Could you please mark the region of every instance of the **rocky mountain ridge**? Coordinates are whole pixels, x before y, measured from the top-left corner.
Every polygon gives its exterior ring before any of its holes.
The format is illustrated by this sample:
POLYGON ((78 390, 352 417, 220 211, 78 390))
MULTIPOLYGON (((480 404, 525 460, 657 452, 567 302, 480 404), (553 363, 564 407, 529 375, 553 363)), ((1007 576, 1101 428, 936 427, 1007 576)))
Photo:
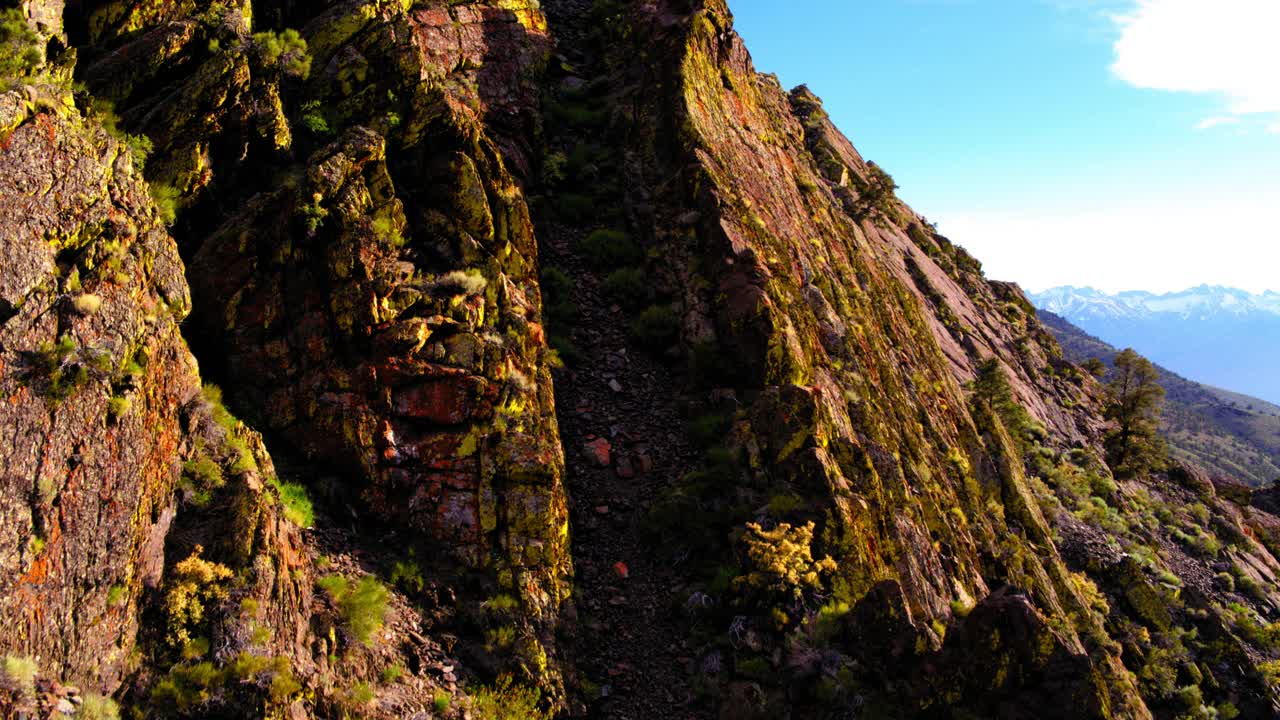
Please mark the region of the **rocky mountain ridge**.
POLYGON ((1275 711, 1277 521, 1271 499, 1178 464, 1148 477, 1115 479, 1103 457, 1102 386, 1067 360, 1018 287, 985 279, 979 264, 896 198, 891 176, 859 155, 809 92, 756 72, 724 2, 333 1, 306 6, 272 0, 214 3, 27 0, 5 17, 5 37, 23 50, 0 95, 2 199, 11 209, 0 240, 21 263, 0 271, 6 454, 0 618, 24 631, 0 637, 0 706, 7 714, 160 717, 1181 717, 1263 716, 1275 711))

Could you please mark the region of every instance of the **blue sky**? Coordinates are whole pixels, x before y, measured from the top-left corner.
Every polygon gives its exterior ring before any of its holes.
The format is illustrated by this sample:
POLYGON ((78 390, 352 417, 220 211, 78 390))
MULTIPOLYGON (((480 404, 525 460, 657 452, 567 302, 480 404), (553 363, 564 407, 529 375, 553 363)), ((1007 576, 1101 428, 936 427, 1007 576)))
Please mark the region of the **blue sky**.
POLYGON ((1280 3, 1276 0, 811 0, 800 5, 774 0, 729 0, 738 29, 762 72, 774 72, 787 88, 804 82, 823 98, 832 117, 865 156, 886 168, 901 186, 899 195, 983 261, 990 276, 1019 282, 1032 291, 1063 284, 1090 285, 1106 290, 1175 290, 1205 283, 1280 290, 1280 46, 1280 3))

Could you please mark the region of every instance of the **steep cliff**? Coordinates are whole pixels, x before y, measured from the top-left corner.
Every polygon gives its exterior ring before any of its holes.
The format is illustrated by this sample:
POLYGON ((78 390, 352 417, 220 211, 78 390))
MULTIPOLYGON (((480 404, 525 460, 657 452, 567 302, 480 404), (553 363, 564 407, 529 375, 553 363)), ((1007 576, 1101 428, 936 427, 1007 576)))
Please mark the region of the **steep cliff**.
POLYGON ((895 197, 891 176, 859 155, 809 92, 756 72, 723 0, 399 2, 29 1, 5 20, 6 38, 24 51, 0 97, 1 242, 11 262, 0 273, 5 505, 0 516, 0 600, 3 708, 90 708, 105 694, 140 716, 205 717, 846 717, 1260 717, 1275 710, 1278 520, 1268 498, 1183 465, 1118 482, 1103 459, 1102 386, 1063 357, 1017 286, 986 280, 978 263, 895 197))

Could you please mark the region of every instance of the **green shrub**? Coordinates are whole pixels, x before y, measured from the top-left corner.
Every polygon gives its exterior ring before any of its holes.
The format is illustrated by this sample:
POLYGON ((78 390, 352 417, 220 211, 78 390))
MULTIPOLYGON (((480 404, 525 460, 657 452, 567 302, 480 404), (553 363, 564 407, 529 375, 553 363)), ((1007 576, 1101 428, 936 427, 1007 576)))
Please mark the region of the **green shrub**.
POLYGON ((234 573, 226 566, 202 559, 203 548, 197 546, 187 558, 177 564, 168 579, 162 610, 165 618, 166 639, 173 648, 181 650, 196 637, 205 637, 207 621, 205 614, 206 609, 217 605, 225 599, 227 592, 225 585, 234 573))
POLYGON ((831 600, 819 608, 818 614, 814 617, 811 633, 820 642, 828 642, 835 636, 838 630, 840 620, 851 611, 849 603, 839 600, 831 600))
POLYGON ((595 210, 595 202, 592 198, 576 193, 562 193, 555 197, 554 205, 555 213, 563 222, 581 225, 591 219, 595 210))
POLYGON ((120 396, 112 396, 108 402, 108 414, 111 419, 115 420, 120 418, 127 414, 131 408, 131 402, 129 398, 120 396))
POLYGON ((357 706, 361 706, 366 705, 372 701, 374 697, 374 693, 370 685, 365 682, 357 682, 348 690, 347 697, 349 702, 357 706))
POLYGON ((328 215, 328 210, 321 206, 317 200, 298 206, 298 214, 301 216, 309 234, 313 235, 317 230, 323 226, 324 220, 328 215))
POLYGON ((781 518, 793 512, 804 505, 803 499, 798 495, 794 493, 780 493, 772 496, 769 501, 768 506, 769 513, 775 518, 781 518))
POLYGON ((436 279, 433 285, 434 290, 447 294, 466 296, 477 296, 483 293, 487 285, 487 279, 477 270, 471 269, 463 271, 452 271, 445 274, 436 279))
POLYGON ((175 711, 182 712, 201 704, 208 700, 214 692, 221 688, 227 682, 227 673, 207 661, 188 665, 182 664, 171 667, 167 674, 152 687, 150 694, 150 701, 153 708, 163 715, 171 715, 175 711))
POLYGON ((537 689, 514 684, 510 675, 503 675, 497 679, 493 686, 471 689, 471 707, 479 720, 551 720, 552 715, 541 710, 539 706, 541 696, 537 689))
POLYGON ((433 700, 432 704, 433 708, 437 714, 444 714, 450 709, 451 703, 451 699, 448 693, 442 689, 436 689, 433 694, 433 700))
POLYGON ((363 644, 368 645, 374 633, 382 627, 389 593, 384 586, 371 576, 365 576, 353 588, 345 577, 338 575, 328 575, 318 580, 317 584, 328 593, 337 605, 347 631, 357 640, 363 644))
POLYGON ((644 258, 640 248, 626 232, 610 229, 597 229, 583 238, 578 245, 579 249, 596 268, 609 269, 640 264, 644 258))
POLYGON ((624 268, 611 272, 604 280, 602 288, 605 293, 622 307, 630 311, 635 310, 646 305, 650 296, 650 284, 644 271, 638 268, 624 268))
POLYGON ((115 112, 115 104, 103 97, 93 97, 85 114, 94 119, 113 137, 122 143, 133 159, 133 169, 140 173, 147 169, 147 161, 155 147, 151 142, 151 138, 144 135, 132 135, 120 127, 120 117, 115 112))
POLYGON ((403 675, 405 671, 403 666, 397 663, 394 663, 384 668, 381 675, 384 683, 389 684, 397 682, 403 675))
POLYGON ((157 215, 165 226, 171 226, 175 222, 177 213, 180 208, 181 192, 172 185, 152 182, 150 186, 150 193, 156 208, 157 215))
POLYGON ((396 227, 394 220, 390 217, 376 217, 371 224, 372 230, 379 240, 395 248, 400 248, 404 246, 406 241, 400 229, 396 227))
POLYGON ((514 644, 516 637, 516 631, 514 627, 508 626, 502 626, 491 629, 485 631, 485 650, 491 653, 506 649, 510 647, 514 644))
POLYGON ((607 111, 603 109, 594 109, 588 103, 573 101, 562 103, 554 101, 547 101, 547 111, 550 116, 558 125, 582 128, 598 128, 607 121, 607 111))
POLYGON ((184 463, 181 485, 188 492, 196 506, 204 506, 211 498, 212 491, 223 486, 224 479, 221 467, 199 447, 196 456, 184 463))
POLYGON ((389 578, 391 583, 407 591, 419 592, 423 589, 425 582, 421 568, 415 559, 411 558, 405 561, 395 561, 389 578))
POLYGON ((0 677, 3 681, 5 686, 19 693, 30 694, 34 691, 34 680, 38 670, 35 660, 29 657, 5 655, 0 661, 0 677))
POLYGON ((642 346, 655 351, 665 350, 675 343, 678 338, 680 329, 680 323, 674 311, 668 306, 659 306, 655 305, 644 310, 633 322, 631 326, 631 336, 642 346))
POLYGON ((211 643, 209 639, 204 637, 195 637, 185 643, 181 651, 181 657, 185 660, 197 660, 208 655, 211 648, 211 643))
POLYGON ((80 720, 119 720, 119 710, 117 704, 111 699, 96 694, 88 693, 81 698, 81 704, 74 717, 80 720))
POLYGON ((779 523, 773 530, 766 530, 759 524, 747 523, 741 539, 742 552, 747 564, 746 572, 733 580, 733 588, 746 596, 756 596, 767 605, 774 601, 801 601, 806 592, 820 590, 825 576, 835 572, 836 564, 829 556, 814 561, 811 551, 814 523, 810 522, 803 526, 795 527, 787 523, 779 523))
POLYGON ((90 380, 88 369, 80 362, 73 360, 76 350, 75 340, 69 335, 62 335, 55 343, 43 342, 29 358, 33 372, 46 380, 47 384, 44 389, 44 396, 57 405, 90 380))
POLYGON ((285 517, 291 522, 303 528, 310 528, 314 523, 314 508, 306 487, 300 483, 283 481, 273 476, 270 481, 272 486, 276 489, 284 508, 285 517))
POLYGON ((557 185, 565 179, 565 170, 568 159, 566 155, 562 152, 552 152, 547 154, 543 158, 540 176, 544 185, 553 186, 557 185))
POLYGON ((579 365, 584 358, 582 351, 569 339, 567 335, 556 333, 550 333, 548 336, 548 344, 556 354, 563 364, 572 365, 579 365))
POLYGON ((106 601, 107 605, 113 607, 119 605, 121 601, 125 598, 126 590, 125 586, 118 584, 114 584, 109 587, 106 597, 106 601))
POLYGON ((275 68, 283 75, 304 79, 309 75, 311 61, 306 42, 295 29, 289 28, 279 33, 269 31, 256 33, 252 37, 253 44, 265 66, 275 68))
POLYGON ((1234 577, 1228 573, 1224 572, 1215 574, 1215 582, 1221 590, 1229 593, 1235 591, 1236 585, 1234 577))
POLYGON ((547 266, 542 271, 540 280, 542 295, 544 315, 546 322, 555 325, 571 325, 577 316, 577 305, 572 301, 573 280, 560 268, 553 266, 547 266))
POLYGON ((313 134, 319 136, 327 136, 332 134, 331 128, 321 109, 318 101, 313 100, 302 104, 300 108, 302 114, 301 117, 302 124, 313 134))
POLYGON ((269 688, 269 698, 276 704, 285 704, 303 688, 292 672, 291 668, 286 668, 282 671, 278 671, 273 675, 269 688))
POLYGON ((17 8, 6 8, 0 11, 0 78, 16 78, 30 75, 42 65, 44 58, 40 49, 41 40, 27 21, 23 12, 17 8))
POLYGON ((490 597, 481 604, 481 608, 488 613, 502 615, 508 614, 519 608, 519 603, 516 598, 508 594, 503 593, 490 597))

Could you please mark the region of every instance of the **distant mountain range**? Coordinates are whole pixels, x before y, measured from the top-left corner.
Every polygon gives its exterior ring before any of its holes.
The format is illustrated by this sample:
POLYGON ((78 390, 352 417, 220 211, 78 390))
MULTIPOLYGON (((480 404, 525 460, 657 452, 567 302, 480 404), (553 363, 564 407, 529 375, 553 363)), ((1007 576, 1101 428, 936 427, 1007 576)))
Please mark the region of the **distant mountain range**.
MULTIPOLYGON (((1167 392, 1162 431, 1175 458, 1192 461, 1216 472, 1255 486, 1272 483, 1280 479, 1280 407, 1260 399, 1193 382, 1158 365, 1159 383, 1167 392)), ((1040 320, 1057 338, 1067 358, 1078 363, 1095 356, 1110 366, 1117 352, 1116 348, 1093 336, 1052 312, 1041 310, 1038 315, 1040 320)))
POLYGON ((1137 291, 1107 294, 1091 288, 1061 287, 1029 296, 1037 308, 1059 315, 1090 334, 1116 347, 1131 347, 1174 372, 1208 385, 1227 387, 1274 402, 1280 402, 1280 374, 1277 370, 1277 360, 1280 356, 1280 293, 1272 291, 1256 294, 1233 288, 1204 285, 1179 292, 1160 294, 1137 291))

